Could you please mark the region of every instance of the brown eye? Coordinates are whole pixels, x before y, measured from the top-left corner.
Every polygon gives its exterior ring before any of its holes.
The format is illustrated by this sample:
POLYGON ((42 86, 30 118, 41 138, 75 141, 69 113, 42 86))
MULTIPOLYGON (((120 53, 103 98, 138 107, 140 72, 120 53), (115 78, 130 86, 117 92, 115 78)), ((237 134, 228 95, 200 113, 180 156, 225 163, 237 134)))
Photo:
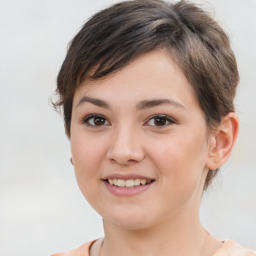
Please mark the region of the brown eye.
POLYGON ((169 117, 165 115, 156 115, 152 117, 147 121, 146 125, 160 127, 160 128, 163 127, 167 126, 174 123, 174 121, 169 117))
POLYGON ((158 117, 156 118, 154 118, 154 124, 157 126, 162 126, 166 125, 167 121, 166 118, 158 117))
POLYGON ((97 127, 107 125, 109 125, 109 123, 106 118, 100 115, 93 114, 95 115, 90 115, 86 117, 83 121, 83 123, 84 123, 88 126, 93 127, 97 127))
POLYGON ((94 124, 94 125, 99 126, 100 126, 105 124, 105 119, 101 117, 96 117, 92 120, 94 124))

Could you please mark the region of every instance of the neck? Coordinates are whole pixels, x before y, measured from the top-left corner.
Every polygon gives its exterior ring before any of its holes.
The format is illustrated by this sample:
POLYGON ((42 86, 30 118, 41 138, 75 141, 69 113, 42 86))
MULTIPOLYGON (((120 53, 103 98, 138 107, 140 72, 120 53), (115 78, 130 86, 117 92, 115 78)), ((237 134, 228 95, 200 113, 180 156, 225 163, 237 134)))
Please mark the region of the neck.
POLYGON ((103 221, 105 234, 105 239, 102 248, 101 256, 115 256, 120 255, 125 256, 136 255, 159 256, 173 255, 182 256, 188 255, 193 256, 199 256, 197 255, 207 256, 212 254, 207 254, 213 252, 220 247, 220 244, 214 243, 211 240, 213 247, 211 252, 209 252, 209 245, 206 249, 206 244, 209 239, 209 234, 204 230, 199 221, 200 220, 187 222, 182 218, 178 218, 173 221, 160 223, 152 227, 139 230, 130 230, 119 227, 106 221, 103 221))

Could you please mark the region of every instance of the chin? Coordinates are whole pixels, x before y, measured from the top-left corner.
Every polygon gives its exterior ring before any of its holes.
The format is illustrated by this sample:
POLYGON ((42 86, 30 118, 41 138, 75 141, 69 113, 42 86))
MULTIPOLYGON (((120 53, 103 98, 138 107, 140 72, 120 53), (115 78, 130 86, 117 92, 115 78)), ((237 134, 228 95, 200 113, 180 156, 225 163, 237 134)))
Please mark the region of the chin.
POLYGON ((143 230, 149 228, 150 226, 150 225, 144 222, 133 220, 116 220, 118 219, 111 220, 107 220, 103 219, 109 223, 122 229, 133 231, 143 230))
POLYGON ((110 213, 105 215, 100 213, 103 217, 103 221, 127 230, 140 230, 145 229, 153 225, 153 220, 149 215, 148 217, 149 214, 145 212, 140 209, 136 209, 132 210, 131 209, 127 210, 112 210, 110 213))

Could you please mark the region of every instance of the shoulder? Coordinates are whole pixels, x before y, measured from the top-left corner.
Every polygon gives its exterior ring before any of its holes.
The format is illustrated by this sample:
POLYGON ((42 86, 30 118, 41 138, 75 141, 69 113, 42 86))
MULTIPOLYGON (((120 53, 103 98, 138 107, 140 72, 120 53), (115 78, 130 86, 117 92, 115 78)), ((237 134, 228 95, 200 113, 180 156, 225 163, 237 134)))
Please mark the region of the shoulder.
POLYGON ((227 240, 223 242, 223 246, 212 256, 256 256, 256 251, 254 251, 250 249, 243 247, 235 242, 231 240, 227 240))
POLYGON ((85 256, 89 256, 89 253, 90 247, 95 241, 94 239, 93 241, 87 242, 78 248, 76 249, 74 249, 64 253, 56 253, 49 256, 81 256, 81 255, 85 256))

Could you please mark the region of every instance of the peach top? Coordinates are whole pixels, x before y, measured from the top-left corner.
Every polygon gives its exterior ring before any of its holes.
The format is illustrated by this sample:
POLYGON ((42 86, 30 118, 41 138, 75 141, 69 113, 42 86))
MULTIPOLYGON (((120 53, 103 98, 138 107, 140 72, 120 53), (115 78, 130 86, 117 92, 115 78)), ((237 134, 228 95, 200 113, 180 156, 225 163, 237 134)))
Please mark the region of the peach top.
MULTIPOLYGON (((231 240, 225 240, 222 247, 215 252, 213 256, 256 256, 256 251, 251 250, 243 247, 231 240)), ((65 253, 57 253, 50 256, 89 256, 89 251, 90 247, 96 240, 88 242, 87 242, 77 249, 72 250, 65 253)))

